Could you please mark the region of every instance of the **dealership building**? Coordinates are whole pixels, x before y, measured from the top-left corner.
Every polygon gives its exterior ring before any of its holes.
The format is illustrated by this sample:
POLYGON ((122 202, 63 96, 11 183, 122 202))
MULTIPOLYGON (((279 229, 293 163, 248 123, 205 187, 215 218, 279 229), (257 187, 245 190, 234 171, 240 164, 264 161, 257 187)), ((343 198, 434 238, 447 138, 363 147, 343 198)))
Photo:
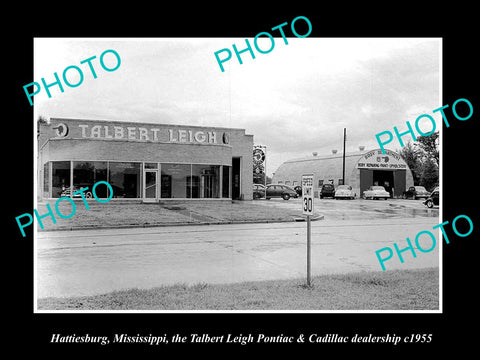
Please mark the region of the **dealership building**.
MULTIPOLYGON (((68 189, 72 193, 88 186, 90 190, 97 181, 107 181, 113 190, 113 199, 134 199, 152 202, 167 200, 216 199, 252 199, 252 159, 253 135, 246 135, 244 129, 212 127, 169 125, 150 123, 87 120, 80 119, 51 118, 49 124, 39 124, 38 139, 38 197, 43 199, 58 198, 68 189)), ((98 186, 95 192, 99 198, 112 196, 107 186, 98 186)))
MULTIPOLYGON (((371 186, 376 185, 384 186, 392 197, 400 197, 407 188, 413 185, 413 176, 408 166, 398 153, 386 149, 384 155, 380 149, 366 150, 361 146, 358 152, 345 153, 345 184, 351 186, 358 197, 362 196, 363 192, 371 186)), ((292 186, 301 185, 301 178, 303 174, 314 174, 314 192, 318 195, 318 191, 324 183, 330 183, 336 187, 342 184, 343 178, 343 154, 333 150, 331 155, 319 156, 315 153, 311 156, 304 158, 289 160, 280 165, 273 177, 273 183, 285 184, 292 186)))

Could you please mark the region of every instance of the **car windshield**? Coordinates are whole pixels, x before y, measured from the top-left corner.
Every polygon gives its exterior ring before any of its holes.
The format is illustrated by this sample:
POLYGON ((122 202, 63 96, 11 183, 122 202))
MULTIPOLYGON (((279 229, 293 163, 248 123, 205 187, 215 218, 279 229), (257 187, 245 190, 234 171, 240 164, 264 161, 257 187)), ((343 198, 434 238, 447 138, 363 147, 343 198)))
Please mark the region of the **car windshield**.
POLYGON ((323 188, 328 189, 332 189, 333 187, 333 185, 329 184, 325 184, 324 183, 323 188))
POLYGON ((337 187, 337 190, 352 190, 351 186, 347 185, 341 185, 337 187))
POLYGON ((415 186, 415 190, 417 191, 421 191, 426 192, 426 189, 422 186, 415 186))
POLYGON ((371 190, 381 190, 385 191, 385 188, 382 186, 373 186, 372 185, 371 190))

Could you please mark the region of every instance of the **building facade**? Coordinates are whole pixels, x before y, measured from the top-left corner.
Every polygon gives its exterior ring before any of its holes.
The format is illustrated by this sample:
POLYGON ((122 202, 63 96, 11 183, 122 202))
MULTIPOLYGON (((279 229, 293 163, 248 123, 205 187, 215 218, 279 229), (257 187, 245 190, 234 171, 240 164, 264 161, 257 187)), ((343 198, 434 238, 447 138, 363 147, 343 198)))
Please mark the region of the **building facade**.
MULTIPOLYGON (((368 150, 370 151, 361 150, 357 152, 345 154, 345 184, 350 185, 358 196, 362 196, 363 192, 371 186, 376 185, 384 186, 392 197, 400 197, 407 188, 413 185, 413 177, 411 171, 405 161, 395 152, 387 149, 384 155, 380 149, 368 150)), ((302 174, 314 174, 314 190, 316 194, 324 183, 331 183, 336 187, 342 184, 343 176, 343 154, 332 153, 326 156, 317 156, 314 152, 314 156, 286 161, 274 172, 273 182, 292 186, 301 185, 302 174)))
MULTIPOLYGON (((253 135, 247 135, 243 129, 155 124, 58 118, 51 118, 49 125, 39 125, 38 144, 38 196, 44 199, 55 198, 69 194, 88 186, 90 190, 97 181, 107 181, 113 189, 113 199, 139 199, 145 201, 208 199, 237 199, 250 200, 252 196, 252 159, 253 135)), ((98 186, 96 192, 97 197, 110 197, 108 186, 98 186)))

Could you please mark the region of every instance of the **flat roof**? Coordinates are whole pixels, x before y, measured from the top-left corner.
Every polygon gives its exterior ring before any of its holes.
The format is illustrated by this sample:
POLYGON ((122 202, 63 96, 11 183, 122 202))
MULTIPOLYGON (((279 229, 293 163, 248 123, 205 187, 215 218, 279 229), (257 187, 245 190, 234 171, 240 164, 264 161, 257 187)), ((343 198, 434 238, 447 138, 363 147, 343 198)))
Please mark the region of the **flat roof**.
POLYGON ((56 121, 72 121, 89 122, 96 123, 100 122, 109 123, 129 123, 151 125, 155 126, 172 127, 178 127, 201 128, 210 128, 226 130, 231 130, 246 131, 242 128, 237 128, 221 127, 209 125, 192 125, 184 124, 184 125, 164 123, 146 122, 135 121, 129 120, 117 120, 95 119, 72 118, 58 117, 50 117, 49 122, 53 120, 56 121))

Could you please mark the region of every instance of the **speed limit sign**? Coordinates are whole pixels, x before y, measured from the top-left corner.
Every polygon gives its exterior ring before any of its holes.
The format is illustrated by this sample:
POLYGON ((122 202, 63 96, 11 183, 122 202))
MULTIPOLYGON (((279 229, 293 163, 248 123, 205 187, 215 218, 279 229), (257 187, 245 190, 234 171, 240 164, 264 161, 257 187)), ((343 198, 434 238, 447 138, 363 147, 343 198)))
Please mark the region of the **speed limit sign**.
POLYGON ((313 191, 313 175, 302 175, 302 206, 303 214, 307 215, 307 278, 307 286, 311 287, 311 223, 310 216, 314 214, 313 191))
POLYGON ((313 215, 314 211, 313 196, 313 175, 302 175, 302 206, 303 214, 309 215, 313 215))

